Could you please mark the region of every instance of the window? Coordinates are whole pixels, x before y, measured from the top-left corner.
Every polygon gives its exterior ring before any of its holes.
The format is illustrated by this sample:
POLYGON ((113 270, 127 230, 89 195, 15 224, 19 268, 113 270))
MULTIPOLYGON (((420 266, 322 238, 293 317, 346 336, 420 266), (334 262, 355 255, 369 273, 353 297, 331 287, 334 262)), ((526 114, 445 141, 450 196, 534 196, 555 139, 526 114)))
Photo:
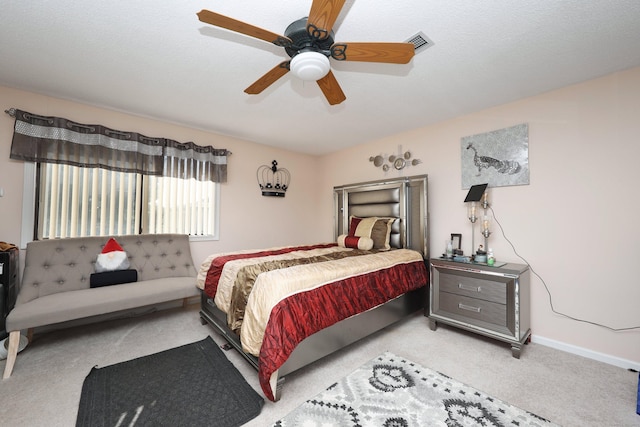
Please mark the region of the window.
POLYGON ((219 183, 171 177, 147 176, 136 173, 112 171, 100 168, 87 168, 49 163, 38 163, 36 179, 37 185, 35 209, 37 239, 102 235, 113 235, 147 233, 182 233, 203 238, 217 238, 218 199, 219 183))
POLYGON ((100 125, 78 123, 64 118, 38 115, 12 108, 7 111, 16 118, 10 154, 11 159, 25 162, 22 233, 21 246, 34 239, 133 234, 173 233, 188 234, 194 239, 217 239, 220 183, 227 180, 227 157, 232 153, 227 150, 164 138, 150 137, 134 132, 116 130, 100 125))
POLYGON ((148 230, 148 233, 182 233, 194 236, 217 236, 217 222, 219 211, 219 190, 220 184, 209 181, 198 181, 194 179, 184 179, 169 177, 159 177, 153 176, 147 178, 148 185, 143 186, 143 230, 148 230))

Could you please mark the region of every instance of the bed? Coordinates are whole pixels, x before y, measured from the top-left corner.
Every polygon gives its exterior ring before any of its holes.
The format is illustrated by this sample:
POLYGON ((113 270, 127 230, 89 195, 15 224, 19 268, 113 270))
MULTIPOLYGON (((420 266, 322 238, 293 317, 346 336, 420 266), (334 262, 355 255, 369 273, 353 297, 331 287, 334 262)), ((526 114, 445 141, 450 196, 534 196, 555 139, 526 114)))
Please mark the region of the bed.
POLYGON ((261 386, 266 397, 275 401, 280 399, 285 377, 293 372, 411 315, 428 307, 427 281, 428 237, 427 176, 421 175, 334 187, 334 240, 328 243, 240 251, 211 255, 203 262, 198 274, 198 285, 202 290, 200 318, 216 329, 258 372, 261 386))

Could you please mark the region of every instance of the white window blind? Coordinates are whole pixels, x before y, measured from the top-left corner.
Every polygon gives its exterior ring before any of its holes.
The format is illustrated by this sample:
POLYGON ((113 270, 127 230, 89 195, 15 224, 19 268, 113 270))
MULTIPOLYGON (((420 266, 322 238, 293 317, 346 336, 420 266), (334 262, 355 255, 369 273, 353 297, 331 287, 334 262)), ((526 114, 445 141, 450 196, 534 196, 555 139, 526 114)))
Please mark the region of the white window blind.
MULTIPOLYGON (((178 233, 196 236, 216 236, 216 228, 218 184, 210 181, 200 181, 170 177, 144 177, 140 174, 111 171, 99 168, 85 168, 47 163, 41 163, 39 184, 38 235, 40 239, 67 237, 119 235, 145 233, 178 233)), ((178 168, 171 176, 180 176, 180 168, 203 168, 196 162, 175 162, 167 166, 178 168)))
POLYGON ((181 233, 196 236, 214 235, 216 201, 215 192, 216 183, 208 181, 197 181, 193 179, 188 180, 168 177, 148 177, 149 186, 145 194, 145 203, 148 207, 145 219, 145 228, 150 233, 181 233))

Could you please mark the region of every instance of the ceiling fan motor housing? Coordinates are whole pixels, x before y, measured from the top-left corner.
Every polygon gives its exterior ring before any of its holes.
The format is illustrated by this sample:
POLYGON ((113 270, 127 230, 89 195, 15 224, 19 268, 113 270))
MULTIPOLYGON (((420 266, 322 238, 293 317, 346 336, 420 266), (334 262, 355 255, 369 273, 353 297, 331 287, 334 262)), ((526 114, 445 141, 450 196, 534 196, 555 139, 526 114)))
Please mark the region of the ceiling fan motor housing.
MULTIPOLYGON (((331 47, 334 43, 334 34, 332 30, 325 38, 320 39, 311 35, 307 29, 307 17, 304 17, 290 24, 286 29, 284 35, 289 38, 293 43, 289 46, 284 46, 287 53, 291 58, 304 51, 314 51, 319 52, 328 57, 331 55, 331 47)), ((318 29, 322 32, 323 32, 323 29, 318 29)))

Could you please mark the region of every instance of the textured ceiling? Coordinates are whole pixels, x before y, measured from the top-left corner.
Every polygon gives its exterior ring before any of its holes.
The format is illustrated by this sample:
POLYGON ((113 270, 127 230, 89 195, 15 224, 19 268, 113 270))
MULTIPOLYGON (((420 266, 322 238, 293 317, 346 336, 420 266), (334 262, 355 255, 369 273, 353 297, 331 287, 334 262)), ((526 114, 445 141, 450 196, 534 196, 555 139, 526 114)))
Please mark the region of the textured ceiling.
POLYGON ((207 1, 149 0, 113 0, 102 2, 75 0, 3 2, 0 14, 0 85, 8 86, 179 124, 299 152, 323 154, 443 120, 640 65, 640 1, 636 0, 453 0, 347 1, 334 28, 336 42, 403 42, 421 30, 435 45, 417 54, 408 65, 332 61, 332 70, 348 99, 341 104, 330 107, 315 82, 302 82, 289 73, 259 95, 246 95, 243 90, 288 56, 276 45, 201 23, 195 13, 205 8, 283 35, 289 23, 308 15, 312 0, 211 0, 207 1))

